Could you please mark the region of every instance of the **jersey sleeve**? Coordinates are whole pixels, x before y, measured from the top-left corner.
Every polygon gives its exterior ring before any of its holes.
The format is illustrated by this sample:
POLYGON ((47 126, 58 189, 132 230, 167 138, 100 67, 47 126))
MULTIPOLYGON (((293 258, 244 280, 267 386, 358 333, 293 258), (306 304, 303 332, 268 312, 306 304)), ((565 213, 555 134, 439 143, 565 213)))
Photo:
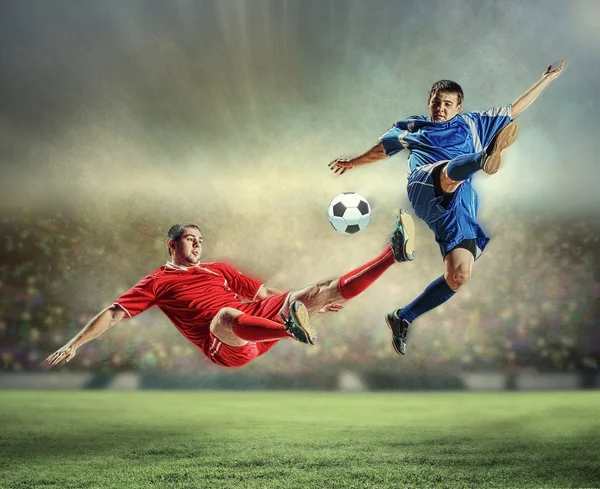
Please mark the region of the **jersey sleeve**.
POLYGON ((486 148, 495 134, 504 127, 512 120, 511 115, 511 105, 508 106, 492 108, 486 111, 468 112, 465 115, 473 122, 472 131, 474 128, 474 142, 476 147, 476 151, 480 151, 486 148), (477 148, 477 139, 481 144, 481 149, 477 148))
POLYGON ((406 147, 402 138, 405 134, 407 121, 398 121, 393 124, 389 130, 380 137, 378 141, 381 142, 386 152, 387 156, 392 156, 396 154, 406 147))
POLYGON ((254 300, 259 290, 263 284, 263 282, 250 277, 244 274, 230 266, 224 263, 221 263, 221 270, 226 279, 231 290, 243 298, 250 300, 254 300))
POLYGON ((153 281, 151 275, 143 279, 113 302, 113 305, 117 305, 124 310, 128 317, 134 317, 155 304, 155 295, 153 291, 153 281))

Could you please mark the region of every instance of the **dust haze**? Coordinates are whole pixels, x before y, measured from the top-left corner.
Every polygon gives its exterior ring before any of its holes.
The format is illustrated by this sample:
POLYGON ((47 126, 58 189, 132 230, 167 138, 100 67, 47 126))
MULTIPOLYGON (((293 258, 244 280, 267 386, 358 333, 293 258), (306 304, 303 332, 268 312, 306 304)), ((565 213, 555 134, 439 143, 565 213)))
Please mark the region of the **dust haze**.
MULTIPOLYGON (((511 248, 516 244, 501 241, 513 227, 507 215, 524 220, 552 216, 573 220, 596 218, 600 199, 593 176, 597 165, 595 123, 598 114, 600 67, 599 6, 593 1, 556 2, 451 0, 447 1, 145 1, 3 2, 0 8, 0 59, 2 178, 0 185, 3 215, 25 209, 72 214, 77 219, 98 214, 119 229, 152 222, 147 238, 156 252, 156 263, 145 265, 149 272, 164 262, 163 236, 173 222, 192 221, 199 223, 206 238, 206 259, 228 258, 279 288, 298 286, 343 273, 381 251, 393 226, 396 208, 409 206, 405 189, 407 167, 405 154, 336 177, 326 167, 336 157, 365 151, 396 120, 425 112, 428 87, 439 78, 452 78, 464 86, 466 111, 508 104, 535 82, 550 63, 565 58, 565 71, 518 120, 521 133, 498 176, 476 176, 483 225, 497 241, 489 249, 500 262, 481 266, 480 287, 503 271, 534 280, 553 280, 575 267, 582 287, 594 287, 593 273, 586 264, 557 266, 540 258, 537 270, 523 271, 511 248), (350 238, 334 233, 326 218, 327 204, 337 193, 351 190, 365 195, 373 207, 373 221, 366 231, 350 238)), ((377 310, 377 321, 385 310, 410 300, 443 271, 439 252, 427 228, 418 226, 421 262, 388 272, 379 291, 358 300, 354 310, 377 310)), ((94 297, 82 270, 80 295, 94 297)), ((371 312, 360 312, 370 322, 371 312)))

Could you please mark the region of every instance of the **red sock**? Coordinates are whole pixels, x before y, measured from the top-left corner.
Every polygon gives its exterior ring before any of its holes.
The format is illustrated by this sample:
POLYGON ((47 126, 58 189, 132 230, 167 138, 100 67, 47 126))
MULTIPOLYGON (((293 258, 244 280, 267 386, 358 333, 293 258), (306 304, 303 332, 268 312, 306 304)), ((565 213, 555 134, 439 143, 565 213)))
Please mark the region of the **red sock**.
POLYGON ((234 318, 232 329, 234 334, 238 337, 245 340, 259 342, 264 341, 268 341, 292 337, 286 332, 283 324, 267 319, 246 314, 240 314, 234 318))
POLYGON ((395 263, 393 251, 389 245, 382 254, 373 260, 350 272, 342 276, 339 281, 339 290, 344 299, 350 299, 358 295, 364 291, 392 265, 395 263))

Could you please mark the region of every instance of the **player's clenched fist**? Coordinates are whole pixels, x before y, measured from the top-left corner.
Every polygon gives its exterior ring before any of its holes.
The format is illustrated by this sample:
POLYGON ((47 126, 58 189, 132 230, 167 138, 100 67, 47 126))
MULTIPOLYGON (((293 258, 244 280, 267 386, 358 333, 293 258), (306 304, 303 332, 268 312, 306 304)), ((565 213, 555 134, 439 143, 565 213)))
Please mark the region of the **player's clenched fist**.
POLYGON ((340 175, 353 168, 353 165, 350 159, 345 158, 338 158, 327 165, 335 173, 340 175))

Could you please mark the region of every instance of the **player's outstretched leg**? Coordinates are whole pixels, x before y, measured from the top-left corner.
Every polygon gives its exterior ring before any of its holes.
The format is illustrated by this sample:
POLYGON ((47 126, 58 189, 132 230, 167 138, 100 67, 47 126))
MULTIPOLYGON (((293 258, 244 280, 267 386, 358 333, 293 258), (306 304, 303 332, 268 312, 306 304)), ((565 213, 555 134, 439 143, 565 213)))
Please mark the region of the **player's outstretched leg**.
POLYGON ((399 262, 407 261, 411 261, 414 259, 415 247, 415 226, 414 221, 411 215, 409 215, 405 209, 400 209, 397 220, 396 227, 389 241, 391 247, 394 253, 395 260, 399 262))
POLYGON ((385 248, 383 252, 372 260, 356 268, 336 279, 323 280, 304 288, 292 291, 289 298, 290 302, 299 301, 306 306, 308 314, 314 314, 324 307, 334 303, 352 299, 362 293, 376 281, 386 270, 399 261, 410 261, 414 259, 415 226, 412 218, 405 210, 401 209, 398 217, 398 221, 389 243, 385 248))
POLYGON ((517 125, 513 122, 511 122, 498 132, 494 137, 488 146, 485 151, 486 155, 482 167, 483 171, 489 174, 495 174, 499 169, 501 162, 501 153, 507 148, 512 145, 516 138, 518 130, 517 125))
POLYGON ((286 318, 282 313, 281 317, 284 323, 285 329, 290 335, 300 342, 314 345, 317 340, 317 334, 310 322, 309 312, 304 304, 298 300, 295 300, 291 302, 289 310, 289 316, 286 318))

